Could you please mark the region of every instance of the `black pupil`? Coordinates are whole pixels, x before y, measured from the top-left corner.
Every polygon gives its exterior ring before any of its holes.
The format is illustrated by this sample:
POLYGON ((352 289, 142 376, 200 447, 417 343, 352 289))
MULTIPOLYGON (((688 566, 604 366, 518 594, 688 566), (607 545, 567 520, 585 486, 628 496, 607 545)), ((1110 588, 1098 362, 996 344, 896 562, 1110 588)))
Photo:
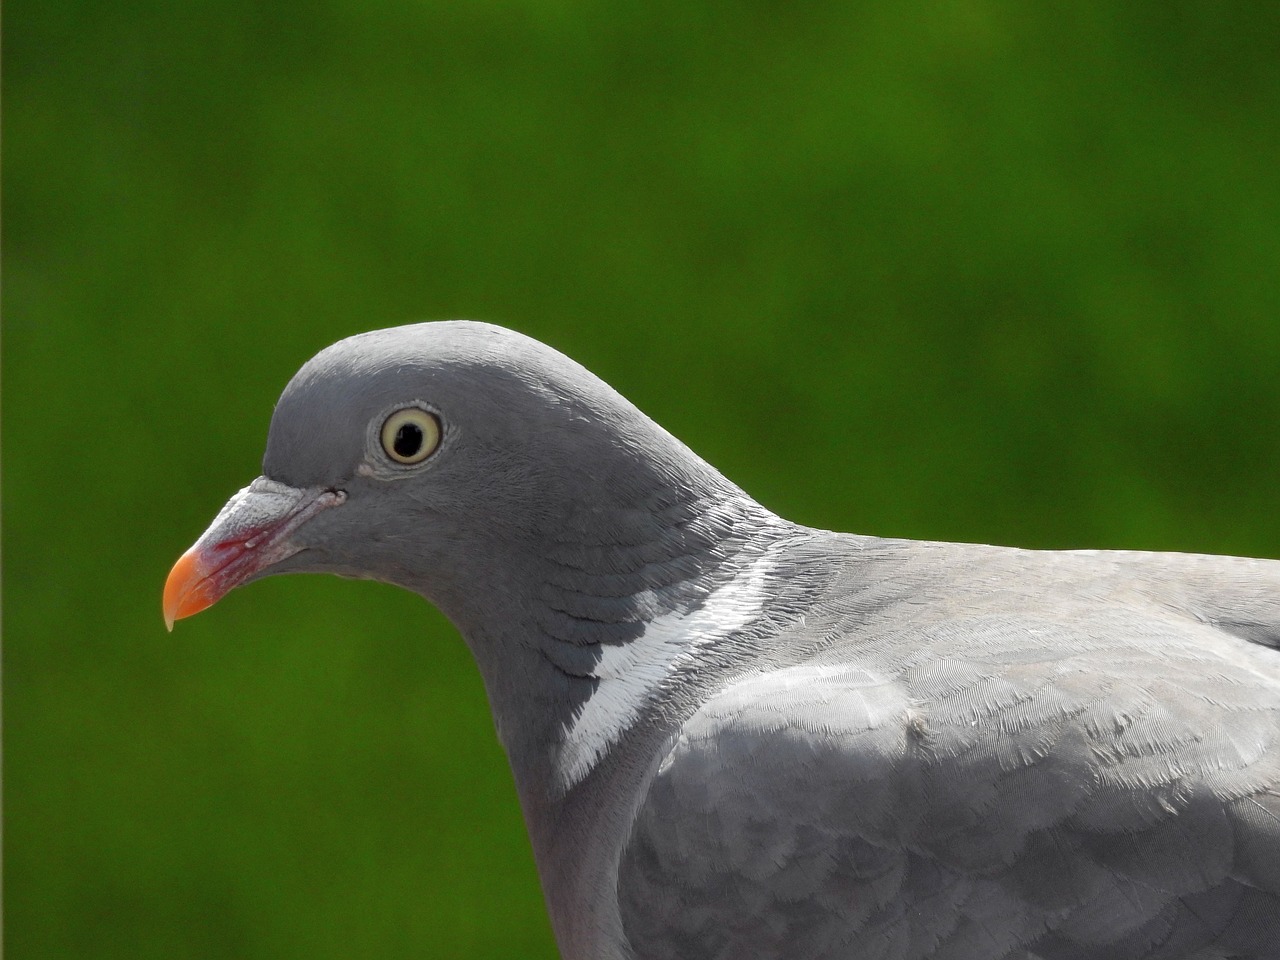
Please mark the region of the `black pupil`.
POLYGON ((394 436, 393 449, 398 455, 404 458, 410 458, 419 453, 423 445, 424 435, 421 427, 412 423, 406 423, 399 426, 394 436))

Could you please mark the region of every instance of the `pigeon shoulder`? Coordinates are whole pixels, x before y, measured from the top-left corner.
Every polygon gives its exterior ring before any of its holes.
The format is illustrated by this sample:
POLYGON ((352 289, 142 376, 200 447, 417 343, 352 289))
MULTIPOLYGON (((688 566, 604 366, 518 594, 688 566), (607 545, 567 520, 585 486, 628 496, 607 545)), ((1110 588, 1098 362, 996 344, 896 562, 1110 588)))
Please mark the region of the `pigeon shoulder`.
POLYGON ((829 534, 815 537, 799 554, 801 566, 821 567, 815 556, 839 557, 822 588, 814 592, 809 617, 829 621, 823 629, 838 645, 851 643, 864 649, 867 639, 914 629, 928 632, 934 655, 953 644, 973 653, 990 637, 985 624, 1002 623, 1007 634, 1024 635, 1032 646, 1044 630, 1040 645, 1057 649, 1113 643, 1119 647, 1137 646, 1149 663, 1157 664, 1167 651, 1192 646, 1239 658, 1280 682, 1280 659, 1256 647, 1280 648, 1280 560, 1158 552, 1090 550, 1050 551, 967 544, 857 538, 829 534), (1148 642, 1161 631, 1170 635, 1171 646, 1148 642))
POLYGON ((1199 554, 1122 551, 1069 551, 1061 555, 1086 566, 1101 561, 1115 571, 1115 578, 1135 582, 1139 591, 1153 602, 1255 644, 1280 649, 1280 560, 1199 554))

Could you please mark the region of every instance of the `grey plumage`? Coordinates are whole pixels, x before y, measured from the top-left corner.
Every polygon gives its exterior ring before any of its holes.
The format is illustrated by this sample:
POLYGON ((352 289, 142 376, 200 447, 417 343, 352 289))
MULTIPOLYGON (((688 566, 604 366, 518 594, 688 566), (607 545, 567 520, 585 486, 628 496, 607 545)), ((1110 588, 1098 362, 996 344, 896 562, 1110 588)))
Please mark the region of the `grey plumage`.
POLYGON ((991 548, 893 542, 865 544, 832 575, 830 543, 788 574, 821 582, 804 620, 771 641, 778 667, 726 688, 687 720, 648 791, 622 864, 623 923, 639 956, 914 957, 1256 957, 1280 955, 1275 908, 1280 887, 1280 752, 1277 748, 1277 655, 1212 619, 1217 583, 1257 583, 1260 592, 1235 611, 1253 625, 1280 623, 1275 565, 1236 560, 1133 554, 1044 554, 991 548))
POLYGON ((274 413, 262 478, 227 509, 190 553, 207 596, 196 605, 187 567, 165 596, 170 617, 187 615, 239 583, 276 572, 321 571, 382 579, 422 593, 453 619, 474 653, 514 772, 557 938, 565 958, 877 958, 1097 960, 1280 958, 1280 562, 1219 557, 1111 552, 1048 552, 871 538, 806 529, 770 514, 597 378, 546 346, 490 325, 454 322, 418 325, 354 337, 318 354, 291 382, 274 413), (379 431, 390 413, 409 405, 439 417, 442 442, 421 464, 398 465, 381 448, 379 431), (291 489, 305 518, 264 524, 260 504, 291 489))

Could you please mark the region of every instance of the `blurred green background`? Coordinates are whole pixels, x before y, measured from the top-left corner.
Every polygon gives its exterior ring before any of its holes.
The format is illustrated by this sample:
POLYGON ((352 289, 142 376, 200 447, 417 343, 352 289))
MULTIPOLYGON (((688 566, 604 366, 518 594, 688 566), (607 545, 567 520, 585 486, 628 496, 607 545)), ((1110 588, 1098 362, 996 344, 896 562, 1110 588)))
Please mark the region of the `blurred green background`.
POLYGON ((298 577, 255 584, 166 635, 159 597, 166 571, 232 492, 256 475, 272 403, 290 374, 317 349, 352 332, 419 319, 464 316, 506 323, 549 342, 593 368, 777 512, 811 524, 881 534, 1052 547, 1105 546, 1280 556, 1280 6, 1181 2, 681 3, 184 2, 13 0, 4 9, 3 389, 6 940, 12 958, 554 957, 511 782, 468 653, 441 616, 416 597, 376 584, 298 577))

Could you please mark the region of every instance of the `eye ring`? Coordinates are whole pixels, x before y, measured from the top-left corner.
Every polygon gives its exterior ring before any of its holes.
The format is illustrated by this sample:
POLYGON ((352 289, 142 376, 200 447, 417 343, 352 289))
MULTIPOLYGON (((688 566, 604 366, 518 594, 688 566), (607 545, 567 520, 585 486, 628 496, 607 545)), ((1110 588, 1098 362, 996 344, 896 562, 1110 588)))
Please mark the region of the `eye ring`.
POLYGON ((422 462, 439 447, 442 433, 439 419, 431 413, 419 407, 407 407, 395 411, 386 418, 379 433, 381 447, 386 456, 396 463, 403 465, 415 465, 422 462))

